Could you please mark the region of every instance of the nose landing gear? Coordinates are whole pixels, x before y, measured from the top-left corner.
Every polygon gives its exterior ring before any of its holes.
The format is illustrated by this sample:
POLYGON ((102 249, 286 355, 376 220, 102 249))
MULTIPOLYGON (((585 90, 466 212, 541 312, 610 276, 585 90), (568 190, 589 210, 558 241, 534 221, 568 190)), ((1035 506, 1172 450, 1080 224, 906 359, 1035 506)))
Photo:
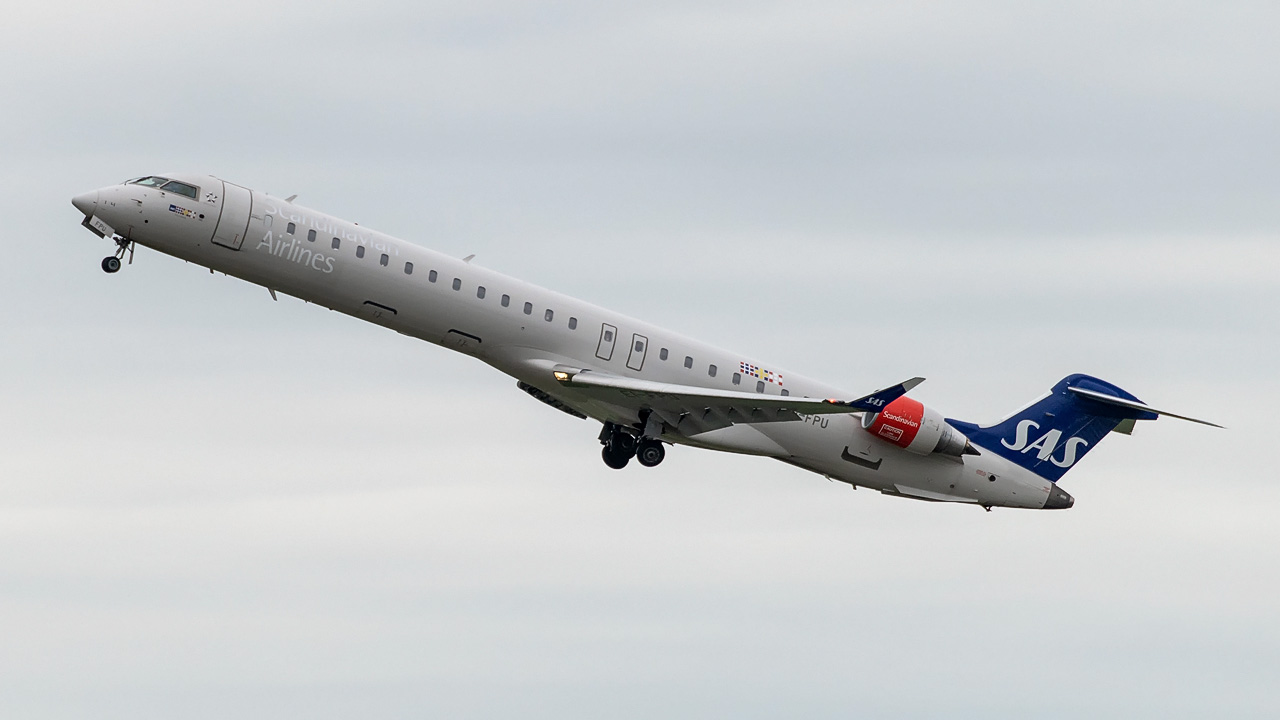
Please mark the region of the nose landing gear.
POLYGON ((130 239, 118 237, 114 239, 117 246, 115 254, 102 259, 101 266, 104 272, 111 274, 118 272, 122 266, 122 260, 127 252, 128 256, 128 263, 132 264, 134 249, 134 244, 130 239))

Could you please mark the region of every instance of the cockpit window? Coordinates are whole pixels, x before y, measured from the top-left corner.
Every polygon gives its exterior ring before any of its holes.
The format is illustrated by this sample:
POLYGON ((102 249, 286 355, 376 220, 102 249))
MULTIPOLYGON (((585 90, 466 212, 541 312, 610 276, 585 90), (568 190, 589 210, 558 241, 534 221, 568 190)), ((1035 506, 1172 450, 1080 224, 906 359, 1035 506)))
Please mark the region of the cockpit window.
POLYGON ((197 198, 198 192, 197 188, 188 184, 177 181, 171 181, 162 186, 161 190, 185 196, 193 199, 197 198))
POLYGON ((130 184, 136 184, 151 187, 159 187, 170 181, 166 178, 154 176, 146 176, 130 182, 130 184))

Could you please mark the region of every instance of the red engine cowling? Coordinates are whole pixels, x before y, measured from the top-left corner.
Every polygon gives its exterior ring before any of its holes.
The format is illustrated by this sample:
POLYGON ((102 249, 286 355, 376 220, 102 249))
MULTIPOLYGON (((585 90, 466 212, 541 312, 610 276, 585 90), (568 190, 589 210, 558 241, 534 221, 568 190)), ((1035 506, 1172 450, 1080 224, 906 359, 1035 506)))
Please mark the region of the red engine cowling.
POLYGON ((977 454, 965 436, 947 423, 939 413, 908 397, 902 396, 886 405, 879 413, 865 413, 862 420, 863 428, 878 437, 916 454, 924 455, 938 453, 957 457, 966 454, 977 454))

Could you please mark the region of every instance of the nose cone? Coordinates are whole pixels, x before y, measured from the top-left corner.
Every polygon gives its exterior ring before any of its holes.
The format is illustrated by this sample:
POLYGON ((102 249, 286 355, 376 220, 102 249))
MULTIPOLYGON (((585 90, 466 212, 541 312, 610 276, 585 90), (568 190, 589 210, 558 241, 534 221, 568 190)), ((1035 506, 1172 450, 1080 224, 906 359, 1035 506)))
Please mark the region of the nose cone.
POLYGON ((96 210, 98 195, 98 191, 96 190, 78 195, 72 199, 72 205, 87 216, 93 216, 96 210))
POLYGON ((1060 489, 1055 483, 1052 488, 1043 509, 1067 509, 1072 507, 1074 503, 1074 499, 1070 494, 1060 489))

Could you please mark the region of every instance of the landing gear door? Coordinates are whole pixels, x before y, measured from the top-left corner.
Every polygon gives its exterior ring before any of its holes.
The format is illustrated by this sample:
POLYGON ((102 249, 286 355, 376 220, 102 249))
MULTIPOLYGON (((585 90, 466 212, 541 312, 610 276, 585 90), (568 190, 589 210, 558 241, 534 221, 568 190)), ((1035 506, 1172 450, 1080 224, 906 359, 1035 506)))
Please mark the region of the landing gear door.
POLYGON ((647 351, 647 337, 637 334, 633 334, 631 346, 627 363, 627 367, 636 371, 641 371, 643 366, 647 351))
POLYGON ((596 354, 598 358, 608 361, 612 358, 617 338, 617 327, 607 324, 602 324, 601 335, 596 354))
POLYGON ((252 199, 251 190, 227 182, 223 182, 223 196, 218 224, 213 236, 213 242, 238 251, 244 240, 248 225, 252 199))

